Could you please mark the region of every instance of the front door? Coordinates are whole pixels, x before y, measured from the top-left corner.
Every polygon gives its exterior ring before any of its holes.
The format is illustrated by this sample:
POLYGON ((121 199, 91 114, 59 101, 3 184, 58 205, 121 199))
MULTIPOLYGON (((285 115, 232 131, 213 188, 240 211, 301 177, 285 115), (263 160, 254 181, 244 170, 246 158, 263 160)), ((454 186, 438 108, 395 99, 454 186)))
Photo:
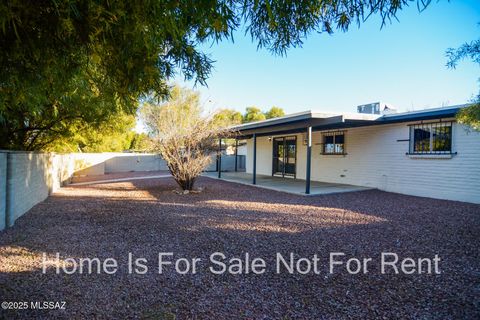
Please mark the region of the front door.
POLYGON ((272 175, 291 176, 295 177, 296 173, 296 136, 291 137, 279 137, 273 139, 273 156, 272 175))

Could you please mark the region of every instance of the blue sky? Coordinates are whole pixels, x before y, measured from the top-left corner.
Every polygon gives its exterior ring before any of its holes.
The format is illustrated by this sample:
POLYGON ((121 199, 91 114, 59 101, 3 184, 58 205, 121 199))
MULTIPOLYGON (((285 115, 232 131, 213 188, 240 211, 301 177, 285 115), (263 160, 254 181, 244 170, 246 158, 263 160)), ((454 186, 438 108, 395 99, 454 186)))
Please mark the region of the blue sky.
MULTIPOLYGON (((459 1, 435 1, 424 11, 419 13, 415 4, 398 13, 399 22, 395 20, 381 29, 378 17, 372 18, 358 28, 355 24, 346 34, 338 31, 333 34, 311 34, 301 48, 290 49, 285 57, 274 56, 265 49, 257 50, 256 44, 241 32, 235 33, 235 43, 226 41, 202 48, 215 60, 214 69, 208 81, 208 88, 198 85, 194 88, 201 92, 206 109, 232 108, 243 112, 246 106, 257 106, 265 110, 274 105, 281 107, 288 113, 310 110, 329 112, 355 112, 358 104, 380 101, 392 104, 400 111, 406 111, 464 103, 468 102, 479 89, 480 68, 469 61, 462 62, 455 70, 446 68, 446 48, 459 46, 464 42, 477 39, 480 32, 480 0, 459 1)), ((179 75, 174 82, 193 88, 193 83, 183 81, 179 75)))

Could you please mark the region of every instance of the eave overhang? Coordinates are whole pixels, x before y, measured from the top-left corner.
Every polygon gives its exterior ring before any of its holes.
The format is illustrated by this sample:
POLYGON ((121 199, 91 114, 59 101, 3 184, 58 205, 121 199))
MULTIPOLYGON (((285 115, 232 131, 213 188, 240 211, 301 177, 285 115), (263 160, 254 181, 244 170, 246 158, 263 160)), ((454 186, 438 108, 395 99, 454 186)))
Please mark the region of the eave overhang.
POLYGON ((232 127, 231 129, 236 132, 239 138, 250 138, 255 134, 258 136, 281 135, 301 133, 305 132, 309 126, 314 131, 337 130, 365 126, 383 125, 387 124, 448 118, 453 118, 459 110, 469 105, 456 106, 396 114, 382 115, 375 115, 354 113, 350 114, 339 114, 319 113, 308 111, 268 120, 249 123, 232 127))

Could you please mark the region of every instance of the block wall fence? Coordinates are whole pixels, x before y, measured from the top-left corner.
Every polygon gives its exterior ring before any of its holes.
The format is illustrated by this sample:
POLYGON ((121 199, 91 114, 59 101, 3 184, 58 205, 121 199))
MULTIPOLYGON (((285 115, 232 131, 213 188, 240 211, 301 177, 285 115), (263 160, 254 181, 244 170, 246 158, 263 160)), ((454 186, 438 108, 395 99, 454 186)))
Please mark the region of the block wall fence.
POLYGON ((0 230, 13 225, 16 220, 36 204, 46 199, 49 195, 70 182, 73 176, 92 175, 101 175, 107 173, 138 171, 148 171, 167 170, 166 163, 160 156, 153 154, 125 153, 76 153, 66 154, 8 151, 0 151, 0 230))

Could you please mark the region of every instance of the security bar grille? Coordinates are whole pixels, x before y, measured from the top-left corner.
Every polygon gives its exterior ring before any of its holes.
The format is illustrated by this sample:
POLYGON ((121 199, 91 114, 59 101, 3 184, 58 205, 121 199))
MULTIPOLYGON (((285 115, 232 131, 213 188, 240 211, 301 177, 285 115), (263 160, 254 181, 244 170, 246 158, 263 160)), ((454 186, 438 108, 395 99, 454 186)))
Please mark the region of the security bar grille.
POLYGON ((452 154, 452 122, 437 122, 435 123, 425 123, 415 124, 410 126, 410 145, 409 154, 452 154))
POLYGON ((325 132, 321 135, 323 135, 323 147, 322 154, 327 155, 345 155, 345 131, 333 131, 331 132, 325 132))

